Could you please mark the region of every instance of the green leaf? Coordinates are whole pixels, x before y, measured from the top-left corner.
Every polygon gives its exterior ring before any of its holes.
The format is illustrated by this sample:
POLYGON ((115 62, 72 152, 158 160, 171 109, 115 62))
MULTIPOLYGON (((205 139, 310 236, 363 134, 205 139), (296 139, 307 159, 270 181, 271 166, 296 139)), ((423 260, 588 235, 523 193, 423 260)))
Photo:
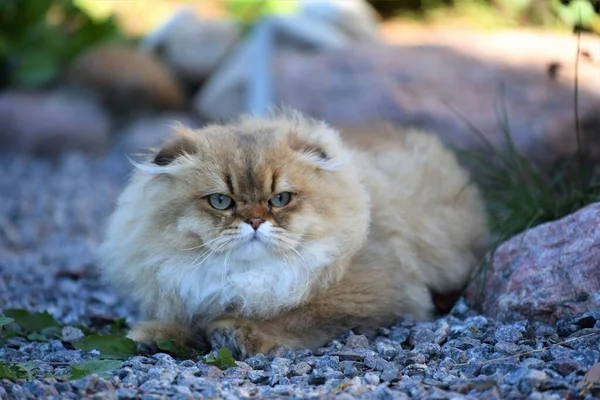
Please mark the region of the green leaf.
POLYGON ((231 368, 236 366, 235 360, 232 356, 231 352, 228 348, 224 347, 218 350, 216 357, 214 353, 211 353, 204 358, 204 363, 218 367, 220 369, 224 370, 228 368, 231 368))
POLYGON ((0 327, 7 325, 14 322, 15 320, 13 318, 5 317, 0 316, 0 327))
POLYGON ((193 356, 194 352, 189 348, 184 347, 176 345, 172 339, 160 339, 156 341, 157 347, 162 350, 179 358, 189 358, 193 356))
POLYGON ((27 334, 27 339, 31 341, 44 342, 48 342, 48 338, 44 335, 39 333, 32 333, 28 335, 27 334))
POLYGON ((137 347, 134 341, 123 336, 117 335, 92 335, 83 339, 83 341, 73 344, 75 348, 88 351, 93 350, 98 350, 101 354, 101 359, 110 359, 125 360, 133 356, 137 355, 137 347))
POLYGON ((54 327, 59 327, 60 325, 48 311, 42 312, 34 313, 21 309, 10 309, 3 312, 6 317, 11 318, 26 332, 39 332, 47 328, 54 327))
POLYGON ((109 376, 109 372, 119 368, 122 364, 122 362, 117 360, 95 360, 71 366, 71 374, 70 379, 78 379, 86 376, 92 374, 96 374, 101 377, 106 378, 109 376))
POLYGON ((32 376, 29 370, 25 367, 26 363, 19 364, 17 363, 4 363, 0 362, 0 379, 6 379, 15 380, 20 379, 27 380, 31 380, 32 376))

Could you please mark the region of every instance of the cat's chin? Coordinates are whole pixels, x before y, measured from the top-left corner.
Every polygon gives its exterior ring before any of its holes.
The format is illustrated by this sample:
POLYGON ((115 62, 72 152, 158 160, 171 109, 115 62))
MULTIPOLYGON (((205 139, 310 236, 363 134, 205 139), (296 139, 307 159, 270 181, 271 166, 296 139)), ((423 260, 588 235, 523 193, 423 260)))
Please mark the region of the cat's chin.
POLYGON ((271 245, 260 239, 257 237, 246 240, 238 245, 231 255, 233 260, 245 262, 254 261, 268 257, 272 255, 271 245))

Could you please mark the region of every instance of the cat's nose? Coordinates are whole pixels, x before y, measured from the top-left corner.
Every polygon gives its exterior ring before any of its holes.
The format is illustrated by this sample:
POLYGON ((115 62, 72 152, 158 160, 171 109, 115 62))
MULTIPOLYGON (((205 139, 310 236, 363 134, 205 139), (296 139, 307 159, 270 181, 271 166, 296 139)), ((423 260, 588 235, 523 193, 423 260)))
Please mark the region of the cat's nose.
POLYGON ((251 218, 248 223, 252 226, 254 230, 257 230, 259 227, 264 221, 262 218, 251 218))

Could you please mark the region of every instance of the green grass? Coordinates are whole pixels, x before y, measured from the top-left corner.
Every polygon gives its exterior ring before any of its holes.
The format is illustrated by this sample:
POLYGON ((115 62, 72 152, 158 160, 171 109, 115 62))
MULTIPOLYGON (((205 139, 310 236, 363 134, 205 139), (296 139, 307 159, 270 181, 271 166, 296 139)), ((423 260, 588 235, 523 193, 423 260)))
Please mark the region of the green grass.
POLYGON ((581 145, 578 137, 578 151, 568 159, 561 161, 549 171, 541 170, 528 158, 517 149, 512 138, 509 116, 501 99, 497 106, 497 115, 503 134, 503 146, 499 147, 492 144, 486 136, 461 115, 462 119, 469 125, 472 131, 482 142, 483 150, 458 151, 462 159, 473 168, 473 178, 481 188, 486 201, 494 242, 500 243, 534 226, 559 219, 576 211, 587 205, 600 200, 600 172, 586 161, 581 152, 581 145))

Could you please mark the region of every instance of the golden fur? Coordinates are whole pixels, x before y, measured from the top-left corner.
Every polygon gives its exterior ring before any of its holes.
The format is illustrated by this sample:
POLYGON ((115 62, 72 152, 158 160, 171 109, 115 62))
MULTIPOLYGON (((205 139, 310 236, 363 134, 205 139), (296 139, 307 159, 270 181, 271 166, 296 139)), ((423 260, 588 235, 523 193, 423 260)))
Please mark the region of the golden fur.
POLYGON ((171 338, 183 344, 201 346, 204 337, 215 347, 227 346, 240 357, 270 350, 273 346, 316 347, 350 329, 368 334, 408 313, 423 321, 434 316, 432 293, 449 293, 463 288, 480 258, 487 234, 485 213, 480 194, 454 156, 435 135, 413 130, 397 130, 383 126, 357 132, 346 131, 343 136, 322 122, 314 121, 290 111, 266 118, 248 117, 223 125, 212 125, 193 132, 181 127, 153 158, 139 164, 109 223, 106 239, 101 248, 101 264, 105 277, 138 300, 148 322, 133 328, 128 336, 141 343, 152 344, 157 339, 171 338), (224 193, 235 201, 232 209, 216 210, 208 199, 214 193, 224 193), (269 199, 281 192, 292 192, 290 203, 276 208, 269 199), (264 222, 254 232, 250 226, 252 220, 264 222))

